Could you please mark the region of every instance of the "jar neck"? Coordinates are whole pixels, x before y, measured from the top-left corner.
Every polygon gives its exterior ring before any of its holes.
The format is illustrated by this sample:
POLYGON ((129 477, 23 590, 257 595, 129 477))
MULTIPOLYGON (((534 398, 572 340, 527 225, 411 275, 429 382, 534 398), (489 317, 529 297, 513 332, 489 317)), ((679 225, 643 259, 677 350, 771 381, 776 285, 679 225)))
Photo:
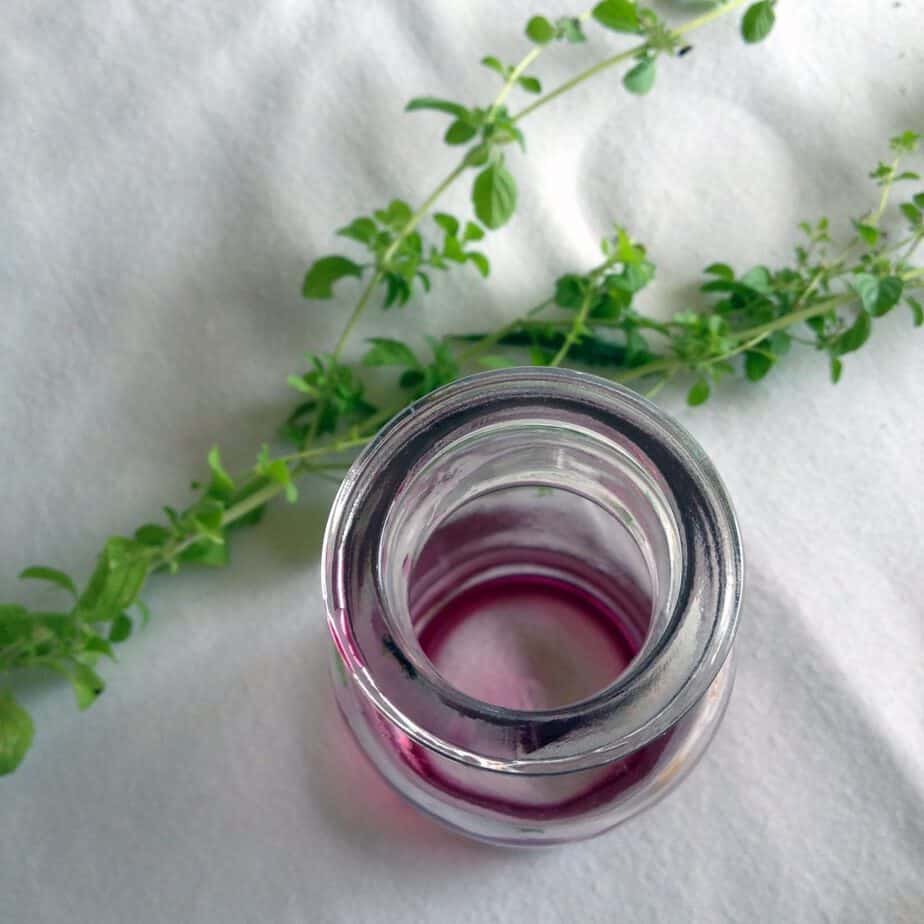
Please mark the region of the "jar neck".
MULTIPOLYGON (((424 398, 390 423, 358 458, 335 500, 325 539, 324 590, 334 640, 364 697, 384 716, 420 744, 467 764, 518 773, 547 773, 589 768, 620 758, 666 732, 701 698, 724 662, 733 639, 742 589, 741 543, 731 506, 714 469, 688 433, 648 402, 599 378, 564 370, 527 368, 485 373, 459 381, 424 398), (590 698, 560 708, 530 711, 507 709, 468 696, 445 681, 421 649, 412 617, 414 575, 427 574, 426 544, 457 510, 477 509, 478 498, 527 486, 564 490, 619 523, 619 530, 603 530, 598 549, 588 537, 574 542, 585 566, 603 572, 616 534, 630 537, 620 555, 636 582, 647 582, 651 611, 646 639, 628 670, 590 698)), ((556 530, 532 529, 530 547, 538 560, 569 525, 565 516, 556 530)), ((514 548, 513 533, 496 536, 496 548, 514 548)))

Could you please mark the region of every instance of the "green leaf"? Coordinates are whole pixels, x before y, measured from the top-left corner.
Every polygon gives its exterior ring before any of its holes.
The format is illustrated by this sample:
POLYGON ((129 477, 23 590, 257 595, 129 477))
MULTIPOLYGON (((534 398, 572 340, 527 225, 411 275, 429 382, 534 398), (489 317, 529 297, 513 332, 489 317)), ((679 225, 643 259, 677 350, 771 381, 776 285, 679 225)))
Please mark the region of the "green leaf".
POLYGON ((365 217, 359 217, 343 228, 338 229, 337 234, 364 244, 371 244, 379 232, 375 223, 371 218, 365 217))
POLYGON ((626 358, 630 365, 633 365, 649 354, 648 343, 644 336, 634 329, 629 329, 626 333, 626 358))
POLYGON ((11 773, 19 766, 31 746, 34 735, 34 725, 28 712, 7 691, 0 691, 0 775, 11 773))
POLYGON ((291 479, 291 473, 286 462, 281 459, 276 459, 267 462, 262 469, 262 473, 271 481, 283 485, 287 484, 291 479))
POLYGON ((586 37, 582 28, 580 19, 573 17, 565 17, 557 20, 557 27, 560 35, 568 42, 574 44, 586 42, 586 37))
POLYGON ((151 616, 150 608, 141 600, 139 599, 135 601, 135 605, 141 614, 141 623, 142 627, 146 626, 150 620, 151 616))
POLYGON ((579 308, 583 302, 585 283, 582 277, 572 274, 568 274, 557 279, 555 285, 555 302, 559 307, 571 309, 579 308))
POLYGON ((627 33, 640 33, 641 27, 637 4, 631 0, 605 0, 593 8, 592 15, 595 20, 605 27, 615 31, 627 33))
POLYGON ((0 604, 0 623, 10 620, 17 620, 28 615, 28 610, 24 607, 18 604, 0 604))
POLYGON ((622 273, 617 275, 613 281, 615 286, 628 294, 633 295, 640 291, 648 285, 655 276, 655 265, 646 259, 638 263, 627 264, 622 273))
POLYGON ((226 503, 233 496, 235 488, 232 478, 222 466, 219 448, 214 445, 208 453, 207 461, 212 474, 212 478, 208 490, 208 496, 226 503))
POLYGON ((912 203, 902 203, 900 207, 903 214, 915 228, 920 226, 924 220, 924 213, 912 203))
POLYGON ((621 227, 617 229, 617 244, 615 254, 618 261, 627 265, 640 263, 644 260, 645 254, 644 249, 633 243, 629 235, 625 229, 621 227))
POLYGON ((859 297, 864 309, 871 312, 875 310, 879 294, 879 280, 870 274, 866 273, 859 273, 854 275, 849 284, 859 297))
POLYGON ((88 621, 109 621, 133 604, 146 578, 148 565, 148 558, 141 544, 122 537, 112 537, 105 545, 92 576, 78 603, 79 610, 83 611, 88 621))
POLYGON ((113 661, 117 660, 110 641, 95 635, 87 639, 84 644, 85 651, 91 652, 95 655, 102 654, 108 657, 113 661))
POLYGON ((923 136, 916 132, 909 130, 891 139, 890 142, 891 149, 895 152, 901 154, 911 154, 915 152, 923 136))
POLYGON ((460 225, 459 221, 453 216, 447 213, 438 212, 433 215, 434 222, 447 234, 451 236, 457 235, 460 225))
POLYGON ((880 161, 876 168, 869 175, 870 178, 876 180, 878 185, 884 185, 891 180, 895 171, 894 167, 890 165, 880 161))
MULTIPOLYGON (((405 226, 412 216, 412 210, 409 204, 403 200, 395 199, 390 202, 386 209, 378 210, 374 212, 376 219, 381 223, 394 230, 399 231, 405 226)), ((409 243, 412 236, 409 236, 408 241, 409 243)))
POLYGON ((399 386, 403 388, 416 388, 424 381, 425 377, 424 373, 419 369, 407 369, 401 376, 399 380, 399 386))
POLYGON ((858 350, 866 343, 870 336, 872 328, 870 314, 865 310, 861 310, 858 314, 854 324, 840 335, 833 344, 834 356, 841 356, 858 350))
POLYGON ((196 530, 204 534, 213 541, 222 542, 223 538, 220 533, 224 511, 223 503, 207 497, 198 502, 187 511, 186 517, 196 530))
POLYGON ((400 341, 386 338, 370 338, 371 348, 363 358, 362 363, 367 366, 402 366, 415 368, 419 366, 419 362, 415 354, 407 345, 400 341))
POLYGON ((185 548, 177 557, 180 562, 197 564, 209 567, 223 567, 227 565, 229 560, 228 543, 218 544, 207 539, 202 539, 185 548))
POLYGON ((780 357, 785 355, 790 351, 792 340, 791 335, 784 331, 780 330, 773 333, 769 339, 770 350, 775 356, 780 357))
POLYGON ((84 710, 90 707, 105 688, 105 684, 102 678, 88 665, 75 661, 69 676, 74 692, 78 708, 84 710))
POLYGON ((893 276, 888 276, 879 280, 878 295, 872 313, 876 317, 881 317, 894 308, 900 301, 904 288, 904 283, 900 278, 893 276))
POLYGON ((535 43, 540 45, 549 43, 556 38, 557 31, 551 22, 545 16, 534 16, 528 21, 525 32, 528 38, 535 43))
POLYGON ((318 395, 318 389, 306 382, 304 376, 293 374, 287 376, 286 382, 289 386, 300 393, 316 396, 318 395))
POLYGON ((466 260, 472 263, 483 278, 487 278, 490 273, 490 263, 487 257, 482 253, 475 251, 470 251, 466 253, 466 260))
POLYGON ((136 530, 134 534, 134 538, 140 545, 151 547, 162 547, 172 536, 171 531, 162 525, 156 524, 145 524, 136 530))
POLYGON ((879 229, 873 226, 859 222, 854 221, 853 223, 856 230, 863 241, 869 246, 875 246, 878 242, 880 237, 880 233, 879 229))
POLYGON ((742 285, 760 294, 767 294, 772 290, 771 274, 767 267, 761 266, 756 266, 751 269, 742 276, 738 281, 742 285))
POLYGON ((303 297, 310 299, 329 299, 333 297, 333 285, 339 280, 346 277, 361 278, 363 271, 363 267, 344 257, 335 255, 322 258, 316 261, 307 272, 303 286, 303 297))
POLYGON ((487 228, 494 230, 502 226, 508 221, 515 210, 517 199, 517 190, 514 178, 500 162, 489 166, 477 176, 472 189, 472 199, 476 215, 487 228))
POLYGON ((118 615, 112 624, 109 635, 109 640, 114 643, 118 643, 123 641, 130 637, 133 627, 131 619, 123 612, 118 615))
POLYGON ((924 306, 915 298, 909 295, 905 300, 912 312, 914 326, 917 327, 924 325, 924 306))
POLYGON ((731 266, 723 263, 713 263, 704 270, 704 274, 717 276, 719 278, 726 281, 734 281, 735 277, 734 271, 731 266))
POLYGON ((40 580, 52 583, 72 594, 75 598, 78 596, 77 589, 72 579, 66 574, 56 569, 44 566, 32 566, 22 571, 19 576, 22 579, 33 579, 40 580))
POLYGON ((410 298, 412 290, 407 280, 395 273, 388 273, 385 278, 386 290, 386 295, 383 308, 387 309, 396 304, 401 306, 405 305, 410 298))
POLYGON ((749 7, 743 18, 741 28, 742 35, 746 42, 753 44, 761 42, 769 36, 775 24, 774 0, 761 0, 749 7))
POLYGON ((507 73, 507 69, 497 57, 493 56, 487 56, 482 59, 480 63, 484 66, 498 73, 502 77, 506 79, 507 73))
POLYGON ((774 358, 764 352, 752 351, 745 352, 745 372, 748 379, 755 382, 765 377, 773 366, 775 362, 774 358))
POLYGON ((924 210, 924 192, 917 194, 913 197, 913 201, 914 205, 920 209, 924 210))
POLYGON ((491 154, 491 147, 487 144, 483 143, 477 145, 467 152, 465 156, 464 162, 466 166, 475 167, 482 166, 489 161, 491 154))
POLYGON ((444 140, 446 144, 455 146, 465 144, 477 135, 478 131, 474 125, 460 119, 451 123, 444 135, 444 140))
POLYGON ((466 223, 463 233, 462 240, 466 242, 473 242, 482 240, 485 236, 485 233, 479 225, 470 221, 466 223))
POLYGON ((521 88, 527 92, 534 94, 541 94, 542 90, 542 86, 540 80, 533 76, 526 75, 518 78, 517 82, 521 88))
MULTIPOLYGON (((631 296, 622 289, 612 287, 602 296, 598 296, 590 312, 590 317, 596 319, 608 319, 613 320, 619 318, 623 312, 631 303, 631 296)), ((629 335, 627 331, 627 339, 629 335)))
POLYGON ((687 395, 687 404, 691 406, 698 406, 707 401, 710 395, 710 387, 708 381, 704 378, 700 378, 691 388, 687 395))
POLYGON ((496 142, 503 143, 514 140, 518 143, 521 149, 525 152, 526 148, 525 137, 523 133, 509 117, 499 117, 494 124, 495 133, 493 137, 496 142))
POLYGON ((831 357, 830 374, 831 380, 833 384, 837 384, 841 378, 843 370, 843 364, 839 358, 831 357))
POLYGON ((459 263, 465 263, 466 255, 461 243, 456 237, 448 236, 445 241, 444 248, 442 256, 449 260, 459 263))
POLYGON ((625 88, 630 92, 637 95, 647 94, 654 86, 657 74, 656 67, 656 59, 652 57, 645 57, 626 74, 623 80, 625 88))
POLYGON ((470 116, 469 110, 464 106, 458 103, 437 98, 431 97, 419 97, 411 100, 404 109, 409 112, 423 110, 430 110, 442 112, 454 116, 458 119, 464 119, 470 116))

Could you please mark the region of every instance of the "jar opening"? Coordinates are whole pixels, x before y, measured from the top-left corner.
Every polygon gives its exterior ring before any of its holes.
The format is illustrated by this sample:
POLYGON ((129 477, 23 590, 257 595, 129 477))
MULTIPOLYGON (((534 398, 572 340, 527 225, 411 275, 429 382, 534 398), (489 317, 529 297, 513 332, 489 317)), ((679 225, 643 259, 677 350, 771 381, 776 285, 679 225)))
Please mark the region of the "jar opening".
POLYGON ((604 764, 653 740, 697 702, 722 665, 730 648, 740 600, 742 562, 735 518, 715 471, 690 436, 652 405, 626 390, 587 375, 559 370, 515 369, 476 375, 433 393, 395 419, 360 456, 338 493, 324 542, 325 597, 335 642, 363 695, 381 714, 418 744, 463 763, 518 773, 552 773, 604 764))
POLYGON ((441 678, 461 693, 495 706, 520 711, 552 710, 589 700, 616 683, 643 649, 653 618, 652 579, 639 547, 621 519, 582 495, 546 484, 518 484, 476 496, 449 513, 429 536, 424 537, 407 580, 408 612, 421 649, 441 678))
MULTIPOLYGON (((395 591, 406 599, 406 613, 423 654, 444 682, 469 697, 506 709, 525 711, 553 710, 587 701, 611 687, 640 655, 650 637, 659 579, 654 559, 666 543, 635 536, 627 523, 637 522, 629 509, 610 496, 594 499, 551 482, 554 472, 546 472, 544 482, 516 480, 521 463, 536 463, 536 438, 508 458, 512 483, 475 495, 444 514, 430 533, 418 537, 409 573, 397 576, 395 591)), ((561 433, 550 436, 560 455, 569 440, 561 433)))

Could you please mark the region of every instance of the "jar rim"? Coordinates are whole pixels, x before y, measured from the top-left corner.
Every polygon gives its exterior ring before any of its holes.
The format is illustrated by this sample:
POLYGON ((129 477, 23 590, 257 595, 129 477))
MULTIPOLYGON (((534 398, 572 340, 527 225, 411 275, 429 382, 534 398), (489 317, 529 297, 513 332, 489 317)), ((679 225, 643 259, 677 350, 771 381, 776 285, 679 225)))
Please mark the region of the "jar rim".
MULTIPOLYGON (((335 648, 363 697, 374 709, 420 745, 462 763, 504 772, 540 774, 586 769, 613 761, 647 744, 673 726, 703 697, 728 656, 735 633, 743 589, 743 555, 739 529, 729 497, 712 463, 688 431, 652 403, 628 389, 588 373, 544 367, 518 367, 473 374, 430 393, 394 417, 358 456, 336 495, 325 532, 322 562, 322 591, 335 648), (633 434, 632 441, 684 485, 679 524, 684 546, 682 591, 672 600, 671 630, 642 663, 592 698, 554 709, 527 711, 504 708, 471 697, 454 688, 434 670, 401 670, 404 655, 396 645, 396 662, 388 693, 370 671, 351 631, 348 551, 355 538, 364 504, 371 504, 380 474, 416 439, 418 460, 436 450, 447 431, 428 437, 436 423, 463 411, 476 414, 479 408, 541 404, 561 400, 633 434), (414 699, 393 695, 401 686, 431 693, 428 709, 417 712, 406 704, 414 699), (496 730, 496 747, 471 748, 465 742, 483 737, 471 733, 475 728, 496 730), (446 727, 439 719, 449 719, 457 737, 434 731, 433 726, 446 727)), ((388 606, 376 580, 377 605, 388 606)))

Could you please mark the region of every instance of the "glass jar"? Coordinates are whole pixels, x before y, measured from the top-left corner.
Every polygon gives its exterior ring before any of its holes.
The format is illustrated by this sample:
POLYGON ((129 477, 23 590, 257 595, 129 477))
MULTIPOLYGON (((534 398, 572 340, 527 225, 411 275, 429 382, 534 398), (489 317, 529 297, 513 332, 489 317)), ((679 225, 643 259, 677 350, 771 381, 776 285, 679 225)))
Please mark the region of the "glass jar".
POLYGON ((332 675, 339 707, 362 748, 386 780, 413 805, 459 832, 495 843, 514 845, 552 844, 597 835, 646 807, 677 785, 702 754, 721 719, 733 682, 731 651, 742 593, 743 563, 739 532, 728 497, 711 463, 690 435, 649 401, 595 376, 559 369, 517 368, 474 375, 432 393, 398 415, 359 456, 338 492, 327 527, 323 558, 324 595, 333 642, 332 675))

